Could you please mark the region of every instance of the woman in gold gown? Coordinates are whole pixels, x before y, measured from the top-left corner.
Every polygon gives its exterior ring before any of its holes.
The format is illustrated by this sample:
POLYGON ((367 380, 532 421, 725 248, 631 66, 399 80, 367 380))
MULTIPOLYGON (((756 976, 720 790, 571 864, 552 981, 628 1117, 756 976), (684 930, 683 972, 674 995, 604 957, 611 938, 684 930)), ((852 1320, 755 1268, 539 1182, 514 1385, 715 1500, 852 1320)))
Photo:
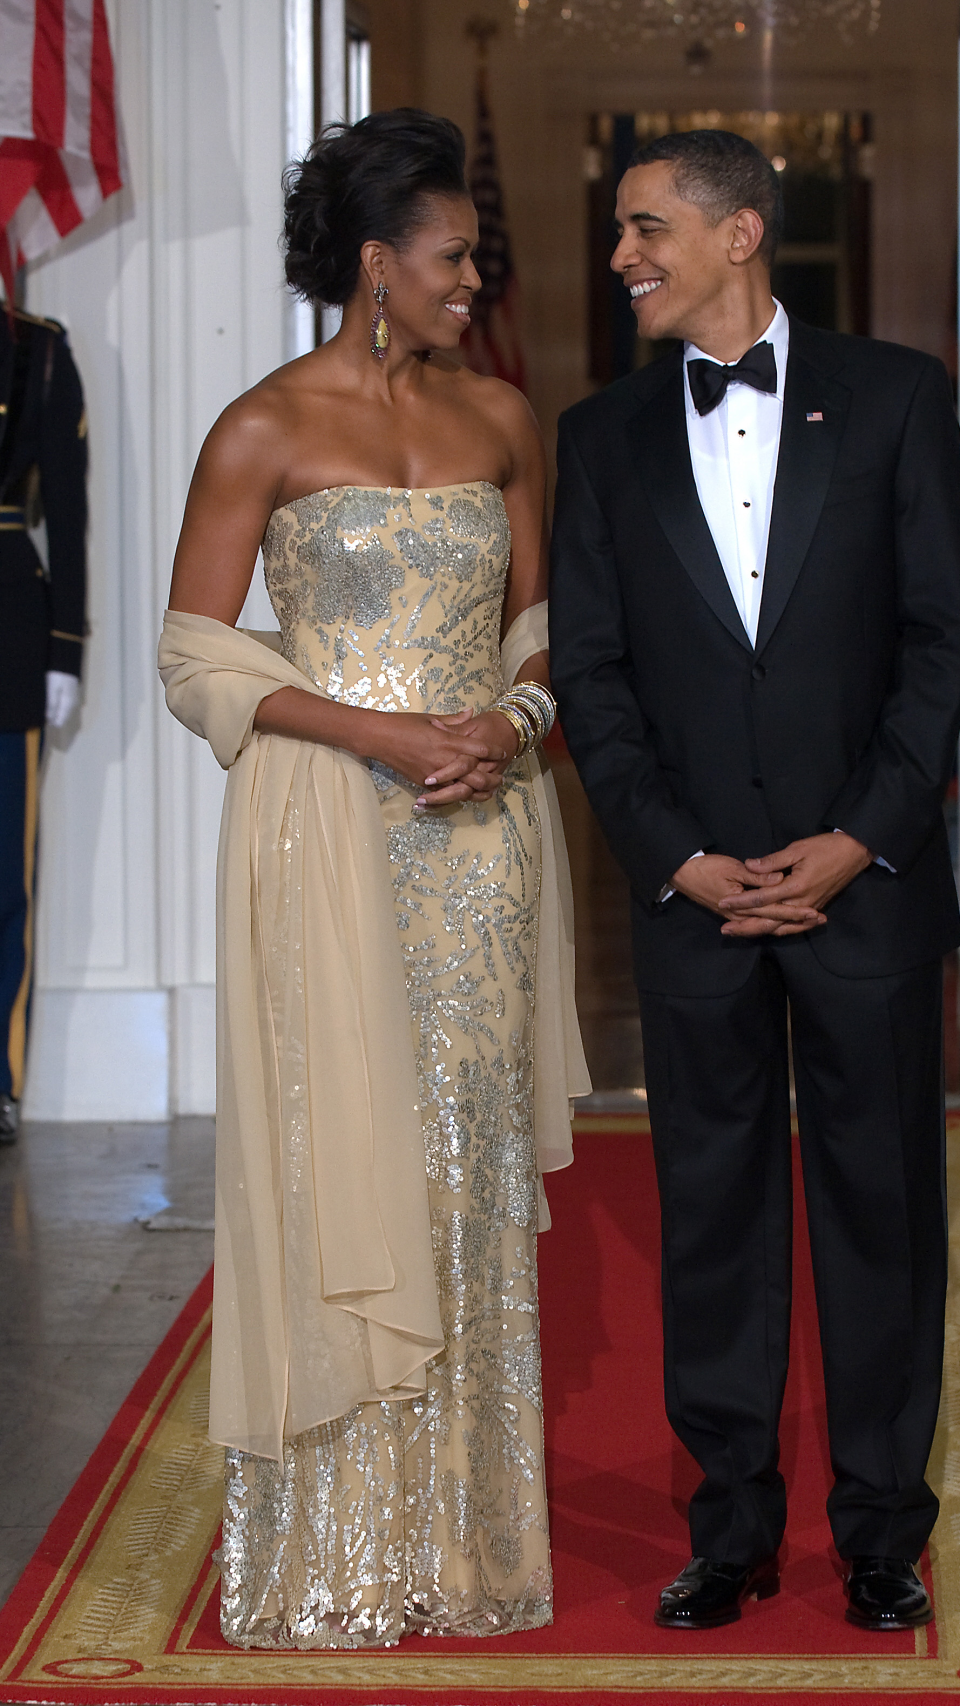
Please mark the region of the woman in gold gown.
POLYGON ((539 1363, 536 1236, 545 1208, 539 1173, 569 1160, 568 1096, 589 1089, 571 1005, 571 950, 564 857, 532 745, 537 716, 503 691, 514 679, 546 686, 543 446, 528 406, 507 384, 473 375, 450 361, 480 282, 471 258, 478 227, 463 177, 463 137, 449 122, 404 109, 325 133, 287 182, 287 276, 304 297, 343 306, 342 329, 330 343, 274 373, 226 410, 203 447, 189 496, 160 652, 170 708, 209 741, 229 773, 219 867, 218 1184, 211 1434, 228 1447, 221 1570, 223 1634, 239 1646, 352 1647, 391 1644, 410 1631, 478 1635, 538 1627, 553 1615, 539 1363), (260 545, 280 641, 235 630, 260 545))

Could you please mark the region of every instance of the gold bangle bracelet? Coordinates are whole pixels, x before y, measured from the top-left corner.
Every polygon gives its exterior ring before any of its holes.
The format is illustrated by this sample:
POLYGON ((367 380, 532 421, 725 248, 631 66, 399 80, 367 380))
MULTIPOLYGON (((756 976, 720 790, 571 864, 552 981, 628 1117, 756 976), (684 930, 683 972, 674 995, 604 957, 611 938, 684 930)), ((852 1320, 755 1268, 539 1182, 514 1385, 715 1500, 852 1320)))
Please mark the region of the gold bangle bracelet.
POLYGON ((532 732, 525 720, 512 706, 497 702, 490 708, 494 709, 508 721, 517 733, 519 743, 516 757, 522 756, 528 749, 531 743, 532 732))
POLYGON ((537 745, 550 733, 556 719, 556 702, 548 689, 536 682, 523 682, 515 685, 510 691, 510 697, 514 704, 535 716, 538 727, 537 745))

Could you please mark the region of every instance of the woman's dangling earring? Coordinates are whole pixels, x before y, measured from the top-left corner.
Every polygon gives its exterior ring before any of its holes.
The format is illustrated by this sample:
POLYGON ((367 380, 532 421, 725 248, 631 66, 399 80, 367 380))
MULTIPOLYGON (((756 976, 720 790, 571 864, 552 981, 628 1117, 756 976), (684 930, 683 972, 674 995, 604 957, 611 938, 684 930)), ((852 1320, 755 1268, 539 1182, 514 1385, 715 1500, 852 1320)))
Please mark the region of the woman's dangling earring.
POLYGON ((391 330, 383 305, 389 293, 388 289, 381 281, 373 291, 377 305, 371 324, 371 354, 381 362, 384 358, 391 342, 391 330))

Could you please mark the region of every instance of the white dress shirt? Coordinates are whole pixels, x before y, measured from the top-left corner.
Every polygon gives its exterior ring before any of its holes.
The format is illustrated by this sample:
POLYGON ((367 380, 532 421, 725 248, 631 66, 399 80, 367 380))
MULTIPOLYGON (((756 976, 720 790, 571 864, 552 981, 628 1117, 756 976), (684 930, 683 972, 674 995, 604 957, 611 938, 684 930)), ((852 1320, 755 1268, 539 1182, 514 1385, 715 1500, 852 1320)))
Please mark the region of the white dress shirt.
MULTIPOLYGON (((691 395, 687 364, 692 359, 717 360, 690 343, 684 345, 684 389, 687 432, 696 489, 730 589, 751 644, 756 644, 780 441, 790 325, 782 305, 776 301, 774 318, 756 343, 769 342, 773 347, 777 373, 777 393, 762 393, 742 381, 731 381, 721 403, 705 417, 698 414, 691 395)), ((670 899, 675 891, 667 884, 658 897, 660 903, 670 899)), ((893 872, 893 868, 877 855, 875 862, 893 872)), ((691 857, 703 857, 702 849, 691 857)))
POLYGON ((772 343, 777 371, 777 393, 762 393, 742 381, 731 382, 721 403, 707 415, 698 415, 691 395, 687 365, 691 359, 717 360, 688 342, 684 347, 684 390, 688 440, 698 496, 741 619, 752 644, 756 641, 780 440, 785 379, 789 344, 789 323, 784 308, 777 302, 773 320, 757 342, 772 343))

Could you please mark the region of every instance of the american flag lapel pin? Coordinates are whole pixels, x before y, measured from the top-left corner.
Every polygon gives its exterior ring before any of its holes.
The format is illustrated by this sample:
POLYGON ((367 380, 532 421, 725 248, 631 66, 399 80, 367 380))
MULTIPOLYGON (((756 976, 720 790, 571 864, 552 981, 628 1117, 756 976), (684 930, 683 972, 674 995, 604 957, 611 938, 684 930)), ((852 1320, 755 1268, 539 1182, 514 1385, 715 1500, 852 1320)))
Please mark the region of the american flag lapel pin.
POLYGON ((806 412, 806 420, 808 423, 813 422, 818 422, 822 423, 824 418, 822 411, 806 412))

